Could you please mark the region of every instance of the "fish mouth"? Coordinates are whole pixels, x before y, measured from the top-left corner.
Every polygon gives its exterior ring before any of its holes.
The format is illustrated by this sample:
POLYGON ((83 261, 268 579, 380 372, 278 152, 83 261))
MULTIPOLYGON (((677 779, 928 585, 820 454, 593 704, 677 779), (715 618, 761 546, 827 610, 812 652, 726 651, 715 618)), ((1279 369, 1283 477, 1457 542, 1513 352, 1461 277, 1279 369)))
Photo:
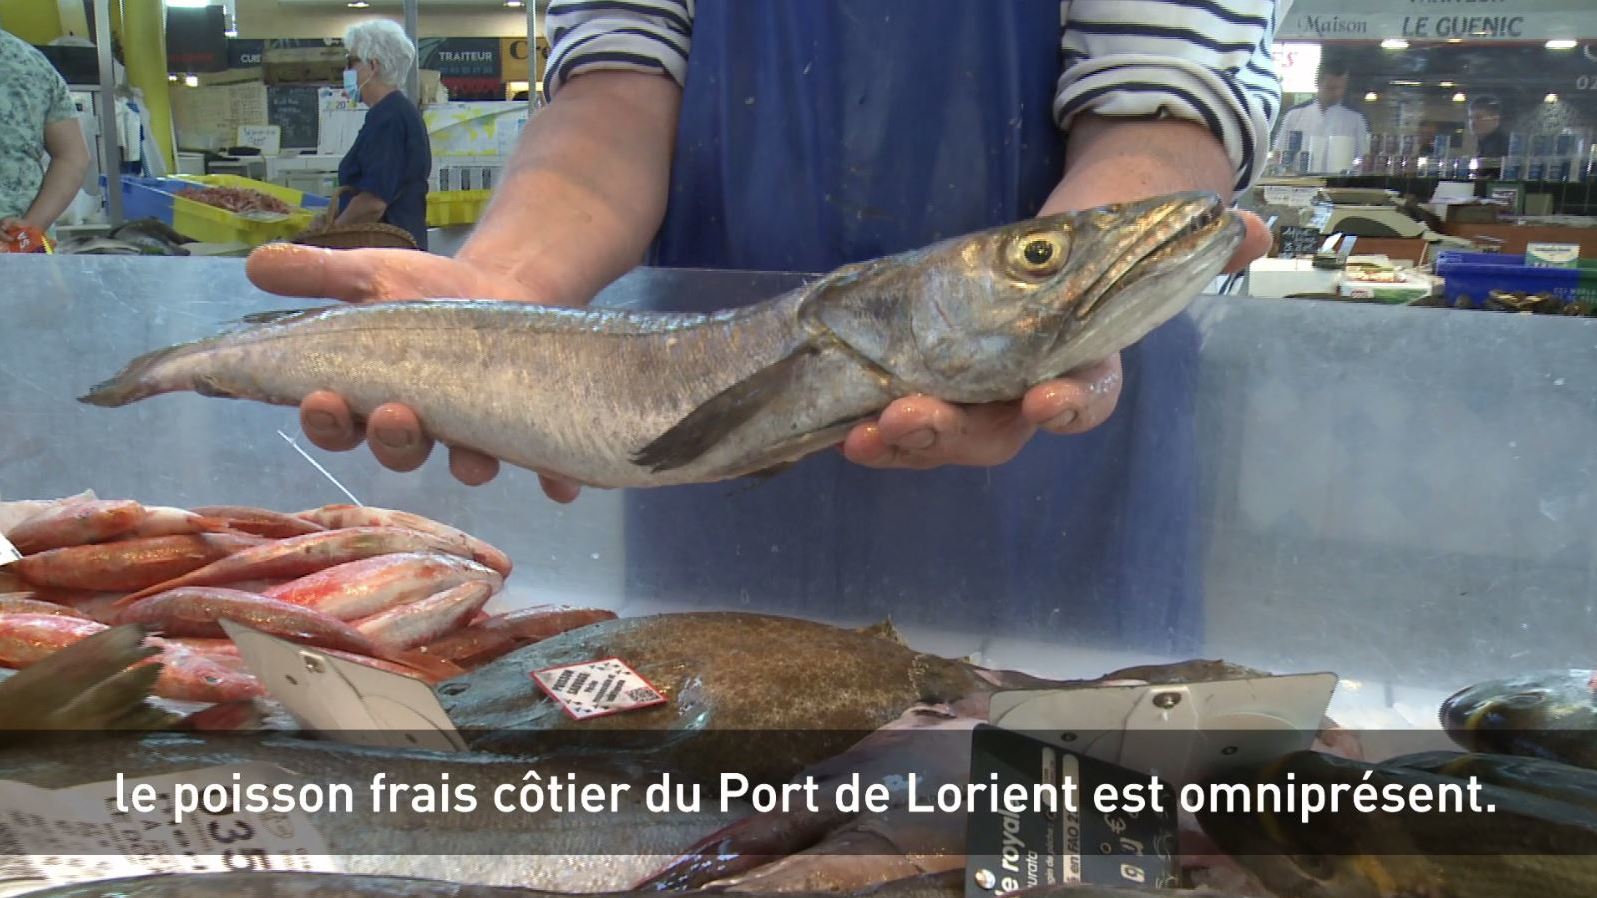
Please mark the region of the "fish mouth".
POLYGON ((1087 292, 1075 312, 1077 319, 1085 319, 1101 308, 1107 298, 1141 281, 1193 261, 1200 261, 1212 247, 1228 244, 1228 253, 1242 240, 1244 229, 1239 218, 1229 212, 1218 196, 1211 194, 1202 200, 1191 199, 1171 204, 1164 214, 1148 225, 1146 234, 1128 247, 1119 261, 1105 270, 1087 292))

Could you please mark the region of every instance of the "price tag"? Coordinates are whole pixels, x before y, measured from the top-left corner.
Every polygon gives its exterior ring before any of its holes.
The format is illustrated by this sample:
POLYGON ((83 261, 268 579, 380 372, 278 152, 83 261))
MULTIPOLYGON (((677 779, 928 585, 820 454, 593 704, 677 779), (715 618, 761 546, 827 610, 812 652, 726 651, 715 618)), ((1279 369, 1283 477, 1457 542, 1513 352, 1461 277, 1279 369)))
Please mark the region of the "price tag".
POLYGON ((1060 749, 1040 740, 987 725, 978 725, 972 735, 971 783, 992 784, 994 795, 1024 795, 1016 804, 994 807, 980 802, 973 808, 967 826, 966 897, 995 898, 1016 891, 1072 885, 1171 887, 1179 885, 1177 857, 1178 841, 1174 795, 1169 786, 1120 767, 1060 749))
POLYGON ((1241 763, 1262 763, 1287 753, 1312 748, 1337 683, 1335 673, 1320 673, 1163 685, 1090 686, 996 692, 990 702, 989 721, 1008 730, 1040 734, 1060 748, 1146 774, 1157 774, 1162 780, 1176 785, 1204 781, 1224 767, 1241 763))
POLYGON ((267 691, 304 725, 340 741, 367 746, 442 751, 466 751, 466 745, 430 686, 420 680, 351 662, 224 620, 220 625, 238 647, 242 658, 267 691))
POLYGON ((577 720, 604 716, 665 703, 667 699, 660 691, 618 657, 598 660, 536 671, 532 675, 540 687, 561 705, 568 715, 577 720))
POLYGON ((253 813, 241 809, 237 800, 224 799, 225 808, 217 814, 200 809, 177 815, 175 797, 179 786, 199 792, 218 785, 230 796, 247 788, 294 782, 294 775, 275 765, 256 763, 197 769, 173 775, 108 781, 53 791, 16 782, 0 781, 0 896, 18 895, 62 885, 142 875, 256 870, 343 871, 303 811, 253 813), (153 794, 153 810, 136 809, 131 795, 153 794))
POLYGON ((21 559, 23 557, 19 551, 2 535, 0 535, 0 568, 21 559))

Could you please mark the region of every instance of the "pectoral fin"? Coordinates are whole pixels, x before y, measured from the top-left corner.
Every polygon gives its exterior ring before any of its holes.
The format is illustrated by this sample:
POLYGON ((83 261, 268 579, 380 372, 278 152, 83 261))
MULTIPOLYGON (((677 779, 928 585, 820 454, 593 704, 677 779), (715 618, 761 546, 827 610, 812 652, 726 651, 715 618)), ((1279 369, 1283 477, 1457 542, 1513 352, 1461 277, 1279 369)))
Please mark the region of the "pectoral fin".
POLYGON ((804 346, 775 363, 739 381, 704 403, 633 455, 633 462, 658 472, 679 468, 692 462, 725 439, 762 409, 781 398, 796 380, 804 363, 817 354, 813 347, 804 346))

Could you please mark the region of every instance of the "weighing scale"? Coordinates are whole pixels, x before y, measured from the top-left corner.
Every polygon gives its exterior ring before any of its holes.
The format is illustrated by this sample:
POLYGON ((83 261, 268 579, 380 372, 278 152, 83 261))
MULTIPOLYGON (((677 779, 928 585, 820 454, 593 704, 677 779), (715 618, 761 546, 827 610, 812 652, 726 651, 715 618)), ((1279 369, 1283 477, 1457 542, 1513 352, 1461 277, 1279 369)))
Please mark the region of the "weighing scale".
POLYGON ((1397 193, 1393 191, 1352 188, 1322 188, 1316 196, 1309 225, 1324 234, 1339 233, 1351 236, 1381 238, 1413 238, 1422 237, 1428 232, 1425 223, 1416 220, 1396 208, 1397 193))

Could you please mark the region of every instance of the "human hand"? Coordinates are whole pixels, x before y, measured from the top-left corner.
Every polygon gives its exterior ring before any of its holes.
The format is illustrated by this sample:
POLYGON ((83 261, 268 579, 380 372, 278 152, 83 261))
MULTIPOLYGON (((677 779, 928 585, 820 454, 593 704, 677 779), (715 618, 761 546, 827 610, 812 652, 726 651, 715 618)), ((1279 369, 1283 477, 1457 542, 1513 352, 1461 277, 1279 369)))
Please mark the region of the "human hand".
POLYGON ((27 227, 27 223, 20 218, 7 216, 0 219, 0 233, 12 233, 17 232, 27 227))
MULTIPOLYGON (((353 303, 430 298, 500 299, 526 301, 527 288, 515 279, 450 258, 410 250, 384 249, 330 250, 282 243, 264 246, 249 255, 245 274, 260 289, 284 295, 335 299, 353 303)), ((341 396, 329 391, 316 391, 300 403, 300 426, 311 443, 327 451, 350 451, 365 441, 381 465, 400 472, 413 471, 427 460, 435 444, 412 409, 400 403, 379 405, 364 422, 357 419, 341 396)), ((499 460, 468 448, 451 446, 449 466, 454 478, 468 485, 482 485, 498 474, 499 460)), ((557 502, 570 503, 580 494, 578 485, 539 471, 540 483, 546 495, 557 502)))

